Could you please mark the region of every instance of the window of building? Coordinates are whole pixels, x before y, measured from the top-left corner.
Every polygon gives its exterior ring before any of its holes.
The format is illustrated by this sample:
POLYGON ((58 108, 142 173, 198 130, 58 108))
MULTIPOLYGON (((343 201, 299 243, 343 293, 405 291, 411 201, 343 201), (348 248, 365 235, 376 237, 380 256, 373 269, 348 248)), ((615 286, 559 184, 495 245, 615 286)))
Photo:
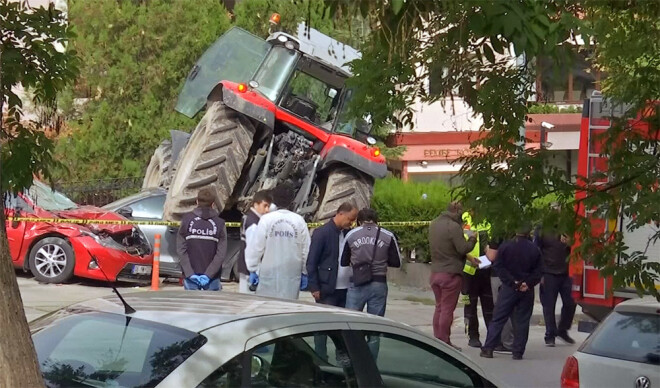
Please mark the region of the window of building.
POLYGON ((575 54, 570 63, 556 64, 551 58, 543 57, 539 58, 537 62, 537 91, 538 101, 543 102, 560 102, 577 103, 590 96, 593 91, 599 89, 600 74, 589 66, 588 59, 590 52, 586 50, 582 50, 575 54))

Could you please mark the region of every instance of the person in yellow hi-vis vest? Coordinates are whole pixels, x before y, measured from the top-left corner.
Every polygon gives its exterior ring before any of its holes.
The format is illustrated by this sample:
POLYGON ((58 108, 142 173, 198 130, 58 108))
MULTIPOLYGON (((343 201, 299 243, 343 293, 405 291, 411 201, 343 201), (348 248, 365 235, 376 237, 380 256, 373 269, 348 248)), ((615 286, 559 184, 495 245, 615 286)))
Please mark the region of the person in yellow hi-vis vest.
POLYGON ((481 302, 482 314, 487 328, 493 316, 494 305, 491 284, 491 270, 490 266, 480 269, 475 265, 476 259, 485 254, 485 250, 489 237, 490 226, 486 221, 476 227, 473 223, 471 216, 468 211, 462 214, 462 219, 464 223, 464 229, 472 230, 476 232, 477 236, 477 242, 474 248, 468 255, 464 270, 464 279, 462 292, 466 297, 464 305, 464 317, 466 324, 466 329, 469 340, 468 346, 473 347, 480 348, 482 344, 479 338, 479 322, 477 314, 477 304, 480 299, 481 302))

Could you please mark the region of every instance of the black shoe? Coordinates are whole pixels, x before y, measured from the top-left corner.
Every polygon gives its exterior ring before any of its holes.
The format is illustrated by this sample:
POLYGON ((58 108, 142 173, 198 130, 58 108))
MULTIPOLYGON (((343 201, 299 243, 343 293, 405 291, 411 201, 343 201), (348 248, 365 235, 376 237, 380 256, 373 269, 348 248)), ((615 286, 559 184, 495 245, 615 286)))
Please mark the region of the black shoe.
POLYGON ((556 336, 559 338, 563 341, 568 344, 575 344, 575 340, 574 340, 569 336, 567 332, 562 332, 564 333, 560 333, 556 336))
POLYGON ((487 358, 493 358, 493 351, 492 349, 488 349, 482 348, 480 353, 480 357, 487 358))
POLYGON ((522 360, 523 358, 522 354, 513 354, 512 357, 513 360, 522 360))
POLYGON ((548 347, 554 347, 555 345, 555 339, 553 338, 545 338, 545 345, 548 347))
POLYGON ((512 350, 508 348, 503 345, 500 345, 496 347, 495 346, 494 351, 495 353, 506 354, 512 354, 512 350))
POLYGON ((482 347, 482 344, 478 338, 470 338, 468 344, 469 347, 480 348, 482 347))

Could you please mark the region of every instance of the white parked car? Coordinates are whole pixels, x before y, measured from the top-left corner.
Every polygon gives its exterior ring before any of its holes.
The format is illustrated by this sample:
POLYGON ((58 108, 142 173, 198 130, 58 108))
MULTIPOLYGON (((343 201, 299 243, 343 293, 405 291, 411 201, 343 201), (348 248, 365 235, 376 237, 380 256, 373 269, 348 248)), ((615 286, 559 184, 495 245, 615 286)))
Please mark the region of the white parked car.
POLYGON ((384 318, 332 307, 222 292, 179 291, 143 292, 124 295, 124 299, 136 312, 126 311, 120 300, 115 296, 83 302, 57 311, 31 323, 32 336, 46 386, 107 387, 344 387, 424 387, 431 386, 454 387, 491 387, 495 386, 478 365, 449 346, 410 327, 384 318))
POLYGON ((605 318, 572 356, 567 359, 561 377, 561 387, 618 387, 647 388, 660 387, 660 304, 653 296, 639 299, 631 299, 616 306, 612 313, 605 318))

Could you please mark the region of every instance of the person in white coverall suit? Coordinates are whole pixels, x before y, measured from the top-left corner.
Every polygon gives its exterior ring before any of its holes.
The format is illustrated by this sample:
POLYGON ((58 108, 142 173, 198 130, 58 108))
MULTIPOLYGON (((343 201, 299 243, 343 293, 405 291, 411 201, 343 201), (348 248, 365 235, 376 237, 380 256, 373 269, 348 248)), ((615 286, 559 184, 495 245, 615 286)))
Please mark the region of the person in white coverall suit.
POLYGON ((246 247, 245 254, 246 265, 250 275, 250 284, 257 284, 256 295, 275 297, 286 299, 298 299, 299 291, 307 287, 307 281, 306 262, 310 245, 310 235, 305 220, 299 215, 287 209, 294 200, 295 193, 290 185, 284 184, 274 188, 271 193, 273 201, 278 209, 262 216, 251 244, 246 247))

